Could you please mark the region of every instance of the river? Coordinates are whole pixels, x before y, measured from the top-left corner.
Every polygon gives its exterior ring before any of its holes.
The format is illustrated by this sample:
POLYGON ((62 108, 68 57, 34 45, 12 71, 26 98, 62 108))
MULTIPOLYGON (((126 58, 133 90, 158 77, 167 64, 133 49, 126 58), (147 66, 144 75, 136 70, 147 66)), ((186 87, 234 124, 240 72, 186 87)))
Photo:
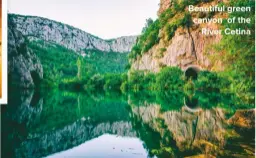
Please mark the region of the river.
POLYGON ((159 158, 176 157, 246 157, 254 157, 254 110, 249 108, 248 105, 236 104, 234 96, 227 94, 197 92, 196 94, 190 96, 181 92, 173 92, 151 93, 145 92, 129 94, 124 95, 117 92, 112 92, 106 93, 100 92, 88 94, 89 93, 68 92, 56 90, 52 91, 39 92, 24 90, 9 95, 9 105, 1 107, 1 120, 2 158, 34 158, 47 157, 51 158, 74 157, 97 158, 101 157, 112 158, 140 158, 155 157, 159 158))

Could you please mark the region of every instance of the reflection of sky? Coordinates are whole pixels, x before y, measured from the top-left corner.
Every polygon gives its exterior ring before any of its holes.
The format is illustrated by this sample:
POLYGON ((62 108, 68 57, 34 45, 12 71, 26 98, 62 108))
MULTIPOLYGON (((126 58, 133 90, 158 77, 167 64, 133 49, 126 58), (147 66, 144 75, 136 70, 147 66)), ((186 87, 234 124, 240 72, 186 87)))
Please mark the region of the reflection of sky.
POLYGON ((143 142, 137 138, 124 137, 120 137, 115 135, 113 135, 106 134, 99 137, 86 142, 85 143, 71 149, 52 155, 46 158, 65 158, 63 157, 70 158, 74 157, 95 158, 115 158, 113 157, 120 158, 145 158, 147 157, 147 153, 145 149, 143 147, 143 142))
POLYGON ((121 36, 130 35, 136 35, 140 34, 143 27, 145 23, 146 19, 150 17, 154 19, 157 17, 157 11, 159 7, 158 5, 161 0, 8 0, 8 10, 10 13, 14 13, 26 15, 34 15, 48 18, 54 20, 69 24, 90 33, 105 39, 113 38, 121 36))

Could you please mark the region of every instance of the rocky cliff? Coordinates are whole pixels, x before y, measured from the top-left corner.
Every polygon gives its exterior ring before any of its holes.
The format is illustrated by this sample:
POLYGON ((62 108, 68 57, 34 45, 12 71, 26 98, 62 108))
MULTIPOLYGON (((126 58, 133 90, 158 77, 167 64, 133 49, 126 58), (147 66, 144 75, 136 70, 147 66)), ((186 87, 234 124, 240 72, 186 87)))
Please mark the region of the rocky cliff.
POLYGON ((22 88, 32 88, 38 85, 40 81, 43 77, 43 69, 41 64, 39 60, 36 56, 27 46, 24 38, 21 33, 12 27, 10 26, 8 30, 8 79, 9 85, 22 88))
MULTIPOLYGON (((131 68, 134 70, 148 70, 153 72, 157 72, 164 66, 177 66, 184 70, 190 66, 196 66, 200 69, 215 70, 223 70, 223 65, 219 62, 210 60, 210 56, 216 53, 212 47, 215 44, 219 43, 222 38, 222 35, 203 35, 200 29, 205 28, 211 30, 215 30, 220 28, 219 24, 210 23, 196 24, 192 21, 189 27, 185 25, 180 24, 180 21, 189 20, 185 18, 189 8, 184 6, 185 10, 177 9, 175 11, 173 2, 169 0, 161 0, 160 4, 160 8, 158 12, 160 24, 159 25, 160 29, 157 38, 157 42, 148 51, 144 52, 142 46, 142 52, 137 54, 142 54, 131 61, 131 68), (166 21, 163 25, 161 21, 166 21)), ((195 18, 217 17, 215 18, 226 16, 218 13, 211 15, 207 13, 203 14, 197 13, 191 13, 191 20, 195 18)), ((202 3, 196 4, 199 6, 203 6, 207 7, 211 5, 219 4, 217 0, 209 1, 207 0, 202 3)), ((141 44, 147 46, 148 39, 140 43, 141 44)))
MULTIPOLYGON (((94 49, 106 52, 119 52, 123 53, 126 52, 130 52, 130 51, 136 40, 137 36, 129 36, 117 38, 118 39, 104 40, 92 35, 81 30, 65 24, 44 18, 40 17, 28 16, 24 16, 13 14, 9 14, 8 20, 13 21, 15 24, 16 29, 26 36, 42 39, 42 40, 55 43, 77 52, 83 52, 88 49, 94 49)), ((34 38, 29 38, 32 39, 34 38)))
POLYGON ((160 5, 158 12, 158 17, 160 15, 166 10, 170 7, 172 0, 160 0, 160 2, 159 7, 160 5))

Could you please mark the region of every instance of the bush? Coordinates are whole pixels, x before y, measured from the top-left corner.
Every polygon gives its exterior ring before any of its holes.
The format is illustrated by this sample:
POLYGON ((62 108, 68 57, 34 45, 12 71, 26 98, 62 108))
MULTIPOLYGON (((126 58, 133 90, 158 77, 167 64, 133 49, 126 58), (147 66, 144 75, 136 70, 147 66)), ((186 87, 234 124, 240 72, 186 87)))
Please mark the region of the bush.
POLYGON ((133 91, 138 91, 142 89, 144 81, 143 83, 144 73, 143 71, 132 71, 131 73, 130 71, 129 77, 129 81, 128 79, 129 83, 129 89, 133 91))
POLYGON ((120 90, 121 84, 122 84, 122 80, 121 75, 117 74, 107 74, 105 77, 105 79, 104 90, 108 91, 109 90, 120 90))
POLYGON ((95 75, 90 78, 90 79, 84 87, 85 89, 90 90, 96 90, 103 89, 104 83, 105 85, 105 81, 104 77, 99 74, 95 74, 95 75))
POLYGON ((178 26, 175 24, 168 24, 165 30, 169 41, 175 34, 176 29, 177 31, 178 26))
POLYGON ((156 85, 157 89, 162 90, 172 90, 181 89, 184 84, 184 82, 182 78, 183 74, 182 70, 180 68, 176 67, 165 67, 157 74, 156 81, 156 85))
POLYGON ((193 21, 192 20, 191 14, 187 13, 186 12, 183 18, 180 22, 180 24, 181 26, 189 28, 190 27, 193 25, 193 21))
POLYGON ((159 37, 158 37, 160 29, 160 25, 159 20, 157 20, 152 23, 150 23, 150 25, 143 29, 142 35, 138 38, 137 42, 132 49, 132 50, 129 56, 130 59, 136 59, 137 57, 142 55, 142 53, 144 53, 150 50, 155 44, 159 42, 159 37))
POLYGON ((86 79, 82 79, 74 78, 72 79, 63 79, 59 84, 59 88, 65 90, 75 91, 79 91, 83 90, 83 86, 86 84, 87 80, 86 79))
POLYGON ((230 86, 230 81, 225 78, 219 76, 217 73, 213 72, 205 71, 201 71, 198 76, 197 82, 196 80, 195 82, 196 88, 200 90, 215 91, 219 91, 224 88, 226 88, 230 86))

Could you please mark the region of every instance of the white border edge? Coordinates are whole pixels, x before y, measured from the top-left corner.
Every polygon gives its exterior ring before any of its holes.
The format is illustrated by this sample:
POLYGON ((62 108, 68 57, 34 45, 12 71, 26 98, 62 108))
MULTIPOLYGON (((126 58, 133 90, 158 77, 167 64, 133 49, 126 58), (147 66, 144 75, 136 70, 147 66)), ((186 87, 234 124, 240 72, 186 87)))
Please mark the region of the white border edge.
POLYGON ((2 0, 2 98, 0 98, 0 104, 7 104, 7 94, 8 96, 7 89, 7 75, 8 77, 7 66, 8 68, 7 63, 7 30, 7 0, 2 0))

